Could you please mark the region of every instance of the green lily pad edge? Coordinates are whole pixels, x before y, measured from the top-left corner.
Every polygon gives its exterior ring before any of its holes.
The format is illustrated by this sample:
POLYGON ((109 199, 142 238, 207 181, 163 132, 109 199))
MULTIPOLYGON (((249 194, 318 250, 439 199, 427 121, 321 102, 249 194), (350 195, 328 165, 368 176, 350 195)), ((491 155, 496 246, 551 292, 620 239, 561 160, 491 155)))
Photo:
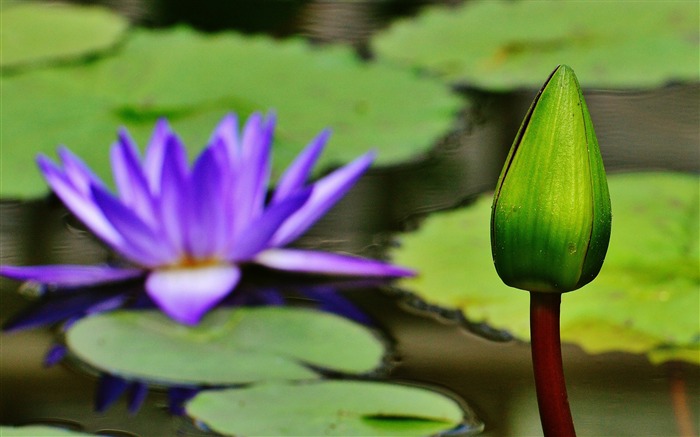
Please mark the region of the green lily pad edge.
POLYGON ((217 309, 208 313, 199 325, 192 327, 181 325, 156 310, 121 310, 84 318, 72 325, 66 334, 66 342, 72 355, 90 367, 131 380, 137 380, 157 385, 209 385, 226 386, 278 380, 306 380, 320 377, 314 368, 320 368, 351 375, 370 375, 384 365, 385 343, 378 333, 342 317, 315 309, 296 307, 245 307, 217 309))
POLYGON ((292 384, 260 384, 248 388, 206 391, 199 394, 186 405, 187 414, 219 433, 226 435, 299 435, 360 436, 420 436, 433 435, 462 426, 471 431, 480 431, 485 425, 448 395, 417 387, 372 381, 327 380, 292 384))
POLYGON ((96 56, 118 44, 124 37, 129 27, 128 20, 104 7, 98 6, 80 6, 63 3, 29 2, 8 2, 2 6, 2 56, 0 60, 0 67, 4 73, 16 72, 23 69, 96 56))
MULTIPOLYGON (((700 270, 700 177, 696 174, 650 172, 613 175, 608 177, 613 211, 612 236, 606 259, 599 276, 587 286, 562 296, 561 325, 561 341, 577 344, 590 354, 620 351, 646 355, 653 364, 679 360, 700 365, 700 270)), ((417 232, 403 236, 401 247, 393 251, 392 258, 395 262, 419 270, 420 276, 400 281, 399 285, 428 303, 439 307, 460 309, 470 321, 487 323, 494 328, 507 331, 521 340, 529 340, 529 296, 527 292, 505 286, 495 271, 491 257, 489 228, 492 198, 488 194, 469 207, 430 215, 417 232)))

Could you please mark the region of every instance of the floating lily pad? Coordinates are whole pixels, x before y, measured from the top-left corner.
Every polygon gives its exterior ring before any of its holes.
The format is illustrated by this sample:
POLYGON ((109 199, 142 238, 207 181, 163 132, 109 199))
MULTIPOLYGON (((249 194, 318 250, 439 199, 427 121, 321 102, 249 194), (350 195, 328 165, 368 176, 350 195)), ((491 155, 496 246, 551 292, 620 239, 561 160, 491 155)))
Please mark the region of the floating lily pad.
POLYGON ((338 316, 309 309, 270 307, 254 308, 220 309, 209 313, 197 327, 189 327, 176 323, 157 311, 121 311, 85 318, 71 327, 67 334, 67 341, 70 351, 84 362, 100 370, 126 378, 171 384, 204 384, 227 385, 272 380, 297 380, 317 377, 309 365, 346 373, 364 373, 372 371, 381 364, 384 351, 383 343, 368 329, 338 316))
POLYGON ((379 57, 405 65, 429 70, 452 82, 497 90, 508 90, 520 87, 540 88, 541 80, 558 64, 565 63, 571 66, 587 87, 622 88, 655 87, 674 81, 697 81, 700 77, 699 35, 697 18, 700 13, 700 4, 692 1, 626 1, 622 2, 530 1, 483 0, 467 2, 461 7, 428 7, 418 18, 403 20, 375 38, 372 45, 379 57))
MULTIPOLYGON (((561 340, 578 344, 590 353, 617 351, 648 354, 653 363, 679 359, 700 364, 700 277, 699 264, 700 188, 698 175, 663 173, 617 175, 609 177, 613 216, 611 241, 605 263, 598 277, 583 289, 563 295, 561 322, 561 340)), ((420 276, 403 282, 403 286, 430 302, 440 306, 461 309, 470 320, 487 323, 523 339, 529 338, 529 293, 505 286, 496 273, 491 258, 489 233, 492 197, 485 196, 470 207, 429 217, 419 232, 405 236, 401 249, 396 250, 394 258, 397 263, 418 269, 420 276)))
POLYGON ((128 20, 105 8, 94 6, 87 7, 58 3, 32 2, 21 2, 2 8, 2 27, 0 31, 0 37, 2 41, 2 54, 0 65, 2 69, 22 67, 32 64, 41 64, 54 61, 90 56, 113 46, 120 40, 128 27, 128 20))
POLYGON ((3 92, 2 131, 3 159, 0 165, 0 195, 21 197, 45 193, 46 187, 32 161, 38 151, 53 155, 57 144, 64 144, 86 160, 102 178, 109 179, 109 147, 115 140, 117 127, 125 125, 143 147, 158 117, 167 116, 192 153, 199 151, 205 144, 218 121, 228 112, 236 111, 242 119, 254 111, 275 110, 278 120, 275 141, 273 170, 278 175, 308 142, 324 128, 330 127, 334 132, 318 168, 344 163, 373 148, 378 149, 378 163, 385 164, 405 160, 430 148, 436 139, 450 129, 456 111, 465 103, 437 81, 419 78, 409 71, 361 62, 348 47, 313 48, 301 40, 280 42, 264 37, 246 37, 234 34, 203 35, 184 28, 167 31, 133 31, 128 41, 115 56, 81 66, 40 70, 1 79, 3 92))
POLYGON ((24 426, 20 427, 0 426, 0 436, 5 437, 35 437, 39 436, 44 437, 77 437, 94 436, 94 434, 90 434, 54 427, 34 425, 36 426, 24 426))
MULTIPOLYGON (((249 388, 202 392, 186 405, 187 413, 217 432, 228 435, 310 436, 314 435, 341 436, 419 436, 432 435, 455 428, 463 422, 465 413, 457 402, 442 394, 421 388, 364 381, 323 381, 296 385, 269 384, 259 385, 249 388)), ((480 430, 484 426, 474 417, 468 416, 465 423, 474 430, 480 430)))

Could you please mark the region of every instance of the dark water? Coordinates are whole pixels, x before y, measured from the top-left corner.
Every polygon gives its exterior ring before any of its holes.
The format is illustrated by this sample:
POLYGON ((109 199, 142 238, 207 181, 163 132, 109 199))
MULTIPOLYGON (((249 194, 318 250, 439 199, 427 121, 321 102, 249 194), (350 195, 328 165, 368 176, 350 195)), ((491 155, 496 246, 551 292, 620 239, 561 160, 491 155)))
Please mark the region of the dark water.
MULTIPOLYGON (((348 251, 369 256, 379 256, 405 232, 415 228, 428 212, 458 207, 493 188, 506 152, 536 90, 523 90, 506 94, 491 94, 470 90, 457 90, 473 97, 474 103, 455 121, 452 131, 437 142, 431 152, 399 166, 372 170, 335 209, 299 241, 299 246, 348 251)), ((539 427, 528 345, 500 338, 498 334, 442 312, 431 311, 401 291, 367 289, 346 294, 373 318, 396 343, 396 365, 389 371, 389 379, 430 384, 448 389, 466 401, 486 425, 486 436, 538 435, 539 427)), ((186 419, 167 415, 165 394, 156 391, 149 393, 148 401, 136 417, 128 414, 123 400, 104 414, 91 412, 96 378, 66 364, 43 370, 40 361, 57 334, 45 328, 0 336, 0 424, 62 423, 82 430, 120 435, 195 435, 202 434, 186 419)), ((653 169, 700 172, 700 84, 679 84, 656 90, 634 92, 586 91, 586 97, 609 173, 653 169)), ((580 436, 668 436, 677 434, 669 386, 679 369, 650 365, 644 356, 616 353, 591 356, 572 345, 563 345, 564 363, 574 417, 580 436)), ((187 21, 210 30, 240 27, 247 31, 266 31, 281 36, 299 32, 317 41, 339 40, 353 43, 361 50, 369 34, 384 25, 389 17, 411 13, 421 4, 404 6, 399 2, 365 2, 354 8, 344 3, 331 10, 326 2, 302 1, 268 2, 289 9, 285 15, 275 8, 273 24, 257 11, 248 12, 258 19, 241 17, 213 20, 208 8, 223 7, 218 2, 207 2, 195 11, 189 2, 152 1, 148 2, 114 2, 138 22, 158 26, 187 21), (342 12, 347 19, 335 24, 331 19, 342 12)), ((75 263, 92 264, 106 259, 111 255, 98 244, 65 211, 54 197, 27 202, 0 202, 0 264, 75 263)), ((0 322, 27 306, 31 299, 15 292, 18 284, 3 280, 0 284, 0 322)), ((687 366, 680 369, 696 424, 700 414, 700 367, 687 366)))

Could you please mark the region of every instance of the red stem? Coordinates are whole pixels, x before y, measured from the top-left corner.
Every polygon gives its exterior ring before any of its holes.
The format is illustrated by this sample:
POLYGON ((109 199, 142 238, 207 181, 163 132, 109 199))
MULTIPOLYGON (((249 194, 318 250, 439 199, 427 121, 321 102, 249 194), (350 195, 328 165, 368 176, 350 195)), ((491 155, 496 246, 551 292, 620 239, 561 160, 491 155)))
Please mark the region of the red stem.
POLYGON ((680 437, 692 437, 696 436, 695 428, 692 417, 691 410, 688 404, 688 398, 686 388, 686 383, 683 370, 683 363, 677 362, 672 362, 668 364, 670 371, 669 377, 671 392, 672 402, 679 434, 680 437))
POLYGON ((541 422, 545 437, 575 437, 575 431, 568 402, 562 361, 560 339, 560 309, 561 295, 557 293, 530 292, 530 320, 532 356, 536 389, 541 422))

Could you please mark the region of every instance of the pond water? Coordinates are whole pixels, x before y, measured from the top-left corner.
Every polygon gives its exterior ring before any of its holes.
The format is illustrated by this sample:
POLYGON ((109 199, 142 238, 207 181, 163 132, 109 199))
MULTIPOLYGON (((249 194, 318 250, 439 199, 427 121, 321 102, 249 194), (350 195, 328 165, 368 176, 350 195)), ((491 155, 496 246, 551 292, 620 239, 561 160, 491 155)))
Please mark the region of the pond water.
MULTIPOLYGON (((400 240, 400 232, 413 230, 427 213, 463 205, 493 188, 512 139, 536 91, 527 89, 499 95, 470 90, 457 90, 473 97, 475 102, 464 111, 451 132, 438 142, 430 153, 403 165, 371 170, 342 202, 297 243, 301 246, 347 251, 369 256, 384 254, 387 246, 400 240)), ((344 293, 374 320, 394 343, 393 364, 387 373, 387 379, 444 388, 464 400, 485 424, 484 436, 537 435, 540 431, 532 376, 529 346, 483 326, 472 324, 449 312, 428 307, 404 290, 372 288, 344 293)), ((0 370, 0 424, 55 424, 107 435, 206 435, 186 418, 170 416, 164 408, 166 394, 153 389, 138 415, 130 415, 123 400, 102 414, 92 410, 97 378, 70 362, 47 369, 41 367, 43 357, 58 335, 50 329, 38 329, 2 335, 0 370)), ((576 346, 564 344, 563 351, 570 400, 579 436, 666 436, 678 433, 672 399, 673 381, 683 381, 696 424, 700 417, 700 367, 652 366, 643 355, 616 353, 589 356, 576 346)), ((611 92, 590 90, 585 93, 608 172, 654 169, 700 172, 700 107, 700 85, 678 85, 652 91, 611 92)), ((94 263, 110 257, 52 197, 29 202, 0 202, 0 260, 1 264, 94 263)), ((347 27, 330 28, 319 25, 326 22, 307 11, 323 16, 323 2, 279 2, 307 10, 304 21, 298 11, 265 29, 281 35, 297 32, 300 27, 317 40, 341 39, 361 45, 363 40, 389 16, 411 12, 412 8, 354 10, 363 17, 344 22, 347 27)), ((126 2, 134 6, 126 12, 147 23, 163 25, 182 20, 186 2, 175 3, 169 10, 156 1, 146 4, 126 2)), ((18 284, 2 279, 0 321, 4 323, 33 300, 15 292, 18 284)), ((190 21, 204 20, 211 30, 236 25, 216 22, 192 15, 190 21)), ((254 31, 256 20, 245 20, 254 31)))

